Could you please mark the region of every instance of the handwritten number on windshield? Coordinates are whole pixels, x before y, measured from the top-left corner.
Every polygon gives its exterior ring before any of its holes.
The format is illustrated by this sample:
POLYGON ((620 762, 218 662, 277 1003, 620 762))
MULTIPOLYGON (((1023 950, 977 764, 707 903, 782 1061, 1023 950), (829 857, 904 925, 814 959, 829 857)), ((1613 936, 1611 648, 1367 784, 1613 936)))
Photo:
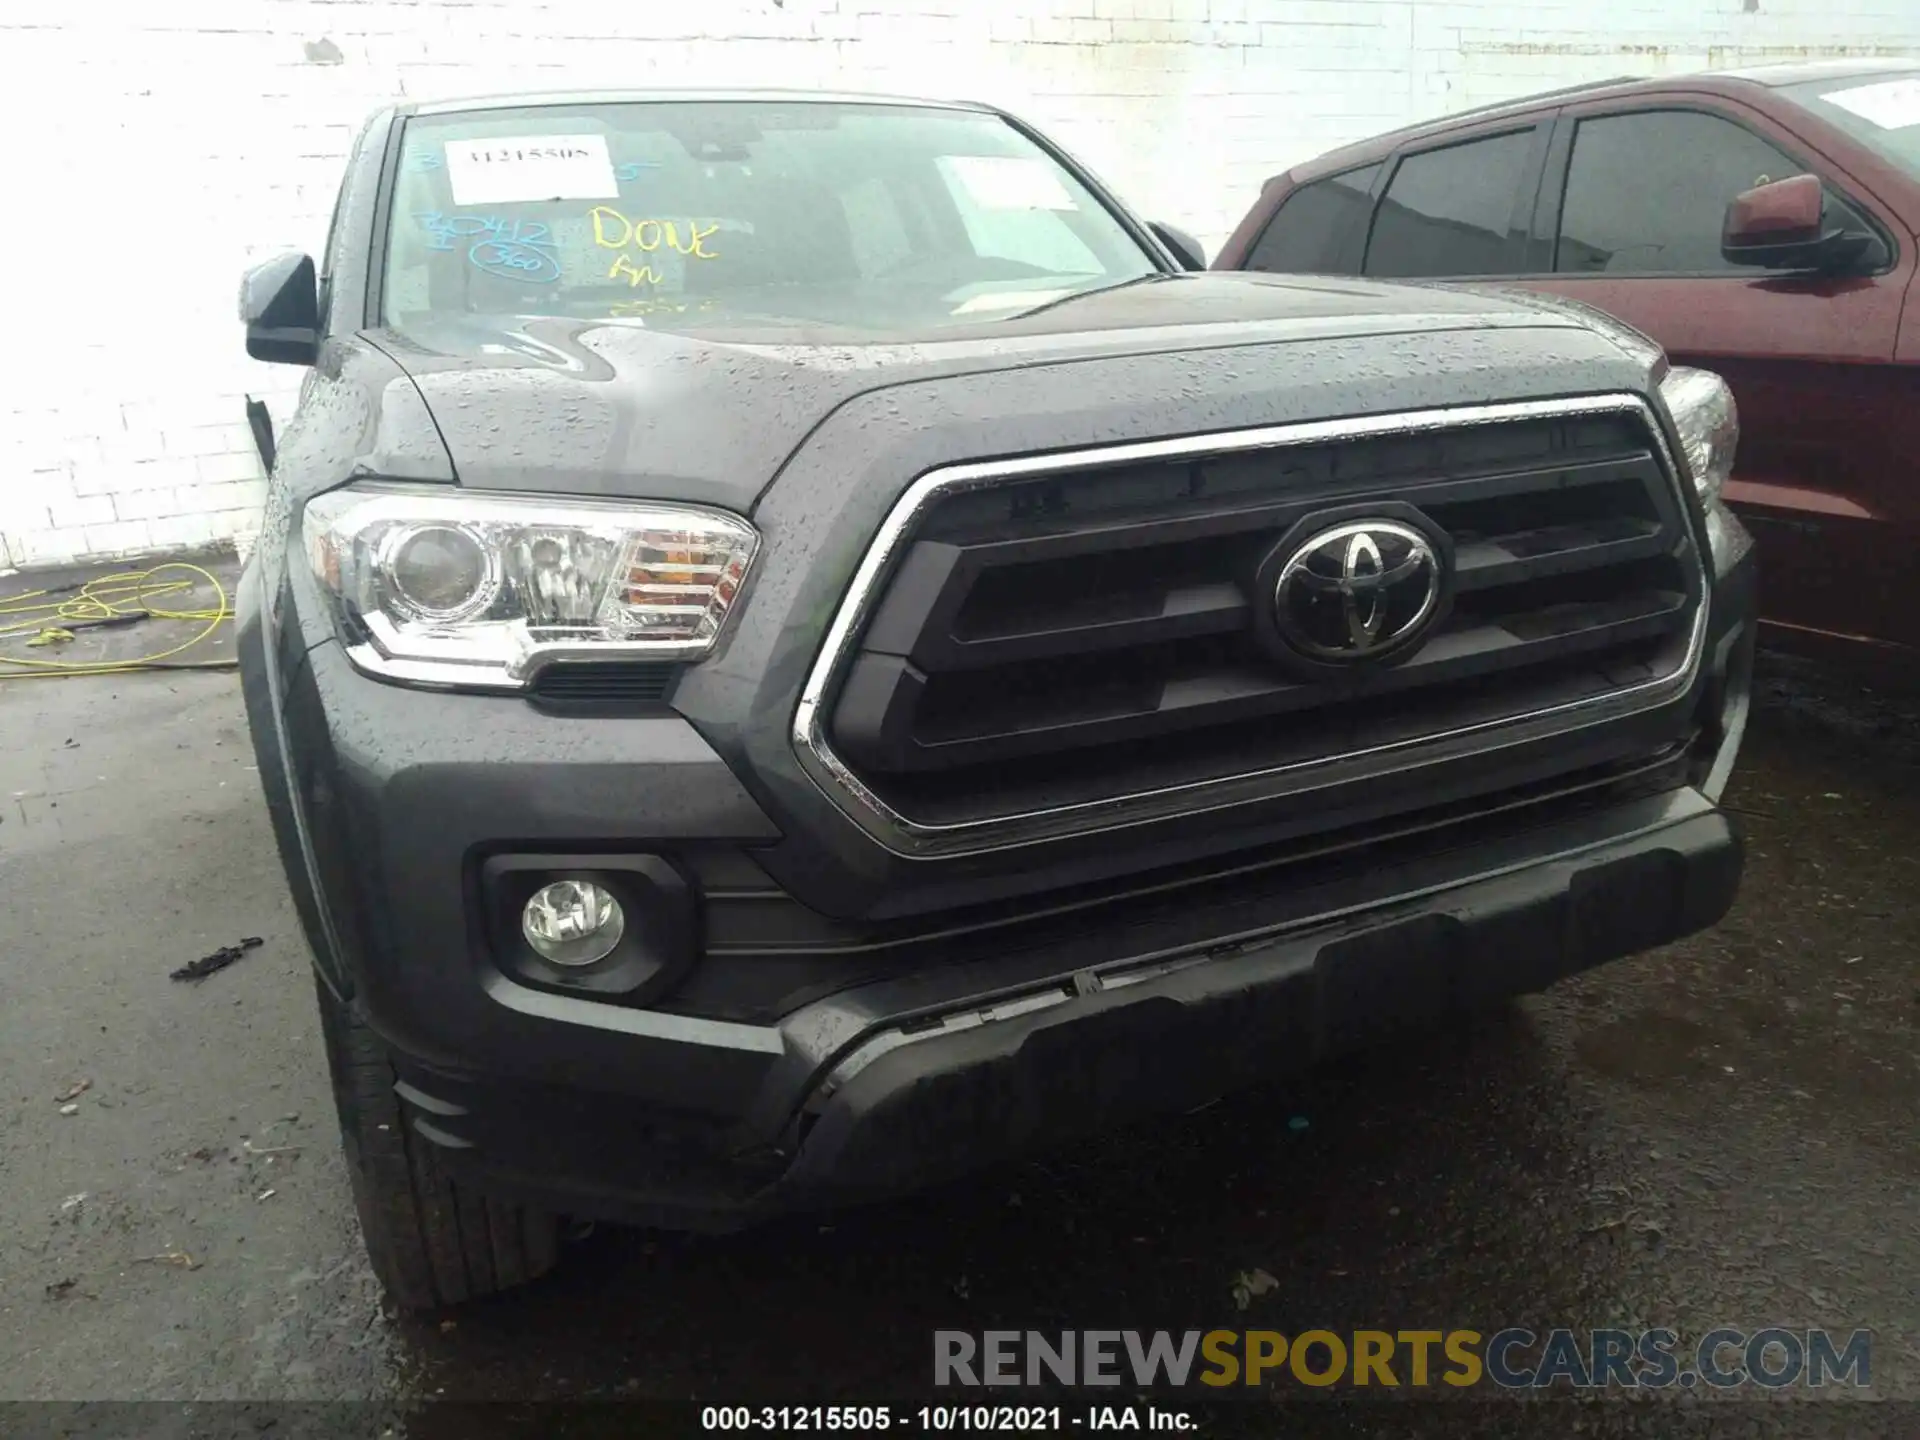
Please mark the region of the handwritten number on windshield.
POLYGON ((418 217, 432 238, 429 249, 453 252, 461 239, 470 241, 467 251, 468 262, 485 274, 526 283, 553 284, 561 280, 561 267, 548 224, 492 216, 454 215, 431 212, 418 217))
POLYGON ((559 261, 552 253, 514 242, 489 240, 477 243, 469 252, 469 261, 484 272, 505 278, 520 279, 536 283, 556 283, 561 277, 559 261))

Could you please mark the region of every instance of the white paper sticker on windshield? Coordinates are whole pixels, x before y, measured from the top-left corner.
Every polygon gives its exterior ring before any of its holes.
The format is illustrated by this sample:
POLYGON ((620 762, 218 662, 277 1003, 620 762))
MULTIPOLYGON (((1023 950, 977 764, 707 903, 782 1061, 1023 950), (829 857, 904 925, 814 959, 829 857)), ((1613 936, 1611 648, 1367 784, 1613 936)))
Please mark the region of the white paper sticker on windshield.
POLYGON ((984 209, 1015 210, 1023 209, 1074 210, 1078 207, 1052 166, 1044 160, 1018 157, 952 156, 946 159, 974 201, 984 209))
POLYGON ((445 142, 448 178, 455 206, 577 199, 616 199, 619 193, 604 134, 484 138, 445 142))
POLYGON ((1884 129, 1898 129, 1920 124, 1920 79, 1901 79, 1825 93, 1822 99, 1859 116, 1884 129))

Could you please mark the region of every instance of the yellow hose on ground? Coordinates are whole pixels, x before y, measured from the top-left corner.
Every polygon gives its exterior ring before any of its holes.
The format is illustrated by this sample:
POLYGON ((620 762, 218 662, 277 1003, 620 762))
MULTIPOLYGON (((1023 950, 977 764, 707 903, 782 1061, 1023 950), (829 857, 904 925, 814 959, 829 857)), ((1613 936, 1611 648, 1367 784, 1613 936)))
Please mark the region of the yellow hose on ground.
POLYGON ((68 625, 81 628, 149 619, 200 622, 202 627, 187 640, 152 654, 126 660, 80 661, 21 657, 0 652, 0 681, 11 678, 49 678, 132 673, 149 669, 232 669, 234 660, 178 661, 173 658, 204 642, 234 616, 229 597, 220 580, 199 565, 168 561, 146 570, 122 572, 97 578, 72 590, 38 590, 0 598, 0 646, 27 637, 27 644, 58 642, 68 625), (158 600, 192 595, 201 581, 212 588, 216 603, 178 610, 153 603, 158 600), (167 572, 183 572, 170 579, 167 572))

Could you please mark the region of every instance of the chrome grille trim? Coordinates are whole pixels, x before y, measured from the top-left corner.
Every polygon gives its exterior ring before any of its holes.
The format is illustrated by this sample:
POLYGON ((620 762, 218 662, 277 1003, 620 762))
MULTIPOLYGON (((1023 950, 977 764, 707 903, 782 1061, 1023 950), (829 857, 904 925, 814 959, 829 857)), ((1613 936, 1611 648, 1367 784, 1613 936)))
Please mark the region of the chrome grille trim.
POLYGON ((1509 731, 1576 711, 1615 718, 1653 708, 1689 688, 1697 674, 1708 626, 1712 590, 1694 506, 1686 503, 1685 480, 1653 405, 1640 394, 1622 391, 1559 399, 1441 408, 1246 429, 946 466, 923 474, 893 504, 857 569, 801 691, 790 734, 801 766, 832 802, 887 849, 908 858, 945 857, 1005 849, 1132 826, 1258 800, 1261 783, 1272 777, 1427 746, 1464 735, 1509 731), (1089 469, 1500 424, 1624 413, 1639 418, 1688 521, 1701 592, 1682 662, 1667 675, 1590 698, 1324 758, 1068 805, 946 824, 924 824, 902 814, 873 792, 834 750, 826 734, 827 702, 861 632, 922 515, 935 501, 955 493, 1089 469))

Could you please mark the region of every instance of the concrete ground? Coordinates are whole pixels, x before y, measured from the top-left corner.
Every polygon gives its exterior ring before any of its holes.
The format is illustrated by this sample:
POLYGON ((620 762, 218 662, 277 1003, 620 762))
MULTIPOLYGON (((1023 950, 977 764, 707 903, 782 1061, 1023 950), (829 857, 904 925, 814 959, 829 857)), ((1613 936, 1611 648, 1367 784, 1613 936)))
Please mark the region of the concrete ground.
MULTIPOLYGON (((907 1202, 715 1240, 603 1231, 550 1282, 441 1322, 391 1319, 362 1260, 338 1148, 301 940, 283 890, 232 674, 181 672, 35 681, 0 678, 0 1234, 0 1399, 513 1399, 659 1396, 718 1401, 911 1395, 927 1384, 933 1328, 1571 1326, 1872 1328, 1874 1393, 1920 1400, 1920 1043, 1920 704, 1772 661, 1731 803, 1748 829, 1751 867, 1736 912, 1712 933, 1576 980, 1467 1029, 1359 1056, 1304 1078, 907 1202), (182 963, 252 935, 265 943, 198 984, 168 978, 182 963), (1237 1308, 1235 1278, 1258 1270, 1277 1283, 1237 1308)), ((1616 1403, 1606 1419, 1651 1436, 1682 1433, 1660 1407, 1616 1403)), ((405 1434, 510 1433, 414 1419, 405 1434)), ((1920 1411, 1880 1406, 1893 1434, 1920 1411)))

